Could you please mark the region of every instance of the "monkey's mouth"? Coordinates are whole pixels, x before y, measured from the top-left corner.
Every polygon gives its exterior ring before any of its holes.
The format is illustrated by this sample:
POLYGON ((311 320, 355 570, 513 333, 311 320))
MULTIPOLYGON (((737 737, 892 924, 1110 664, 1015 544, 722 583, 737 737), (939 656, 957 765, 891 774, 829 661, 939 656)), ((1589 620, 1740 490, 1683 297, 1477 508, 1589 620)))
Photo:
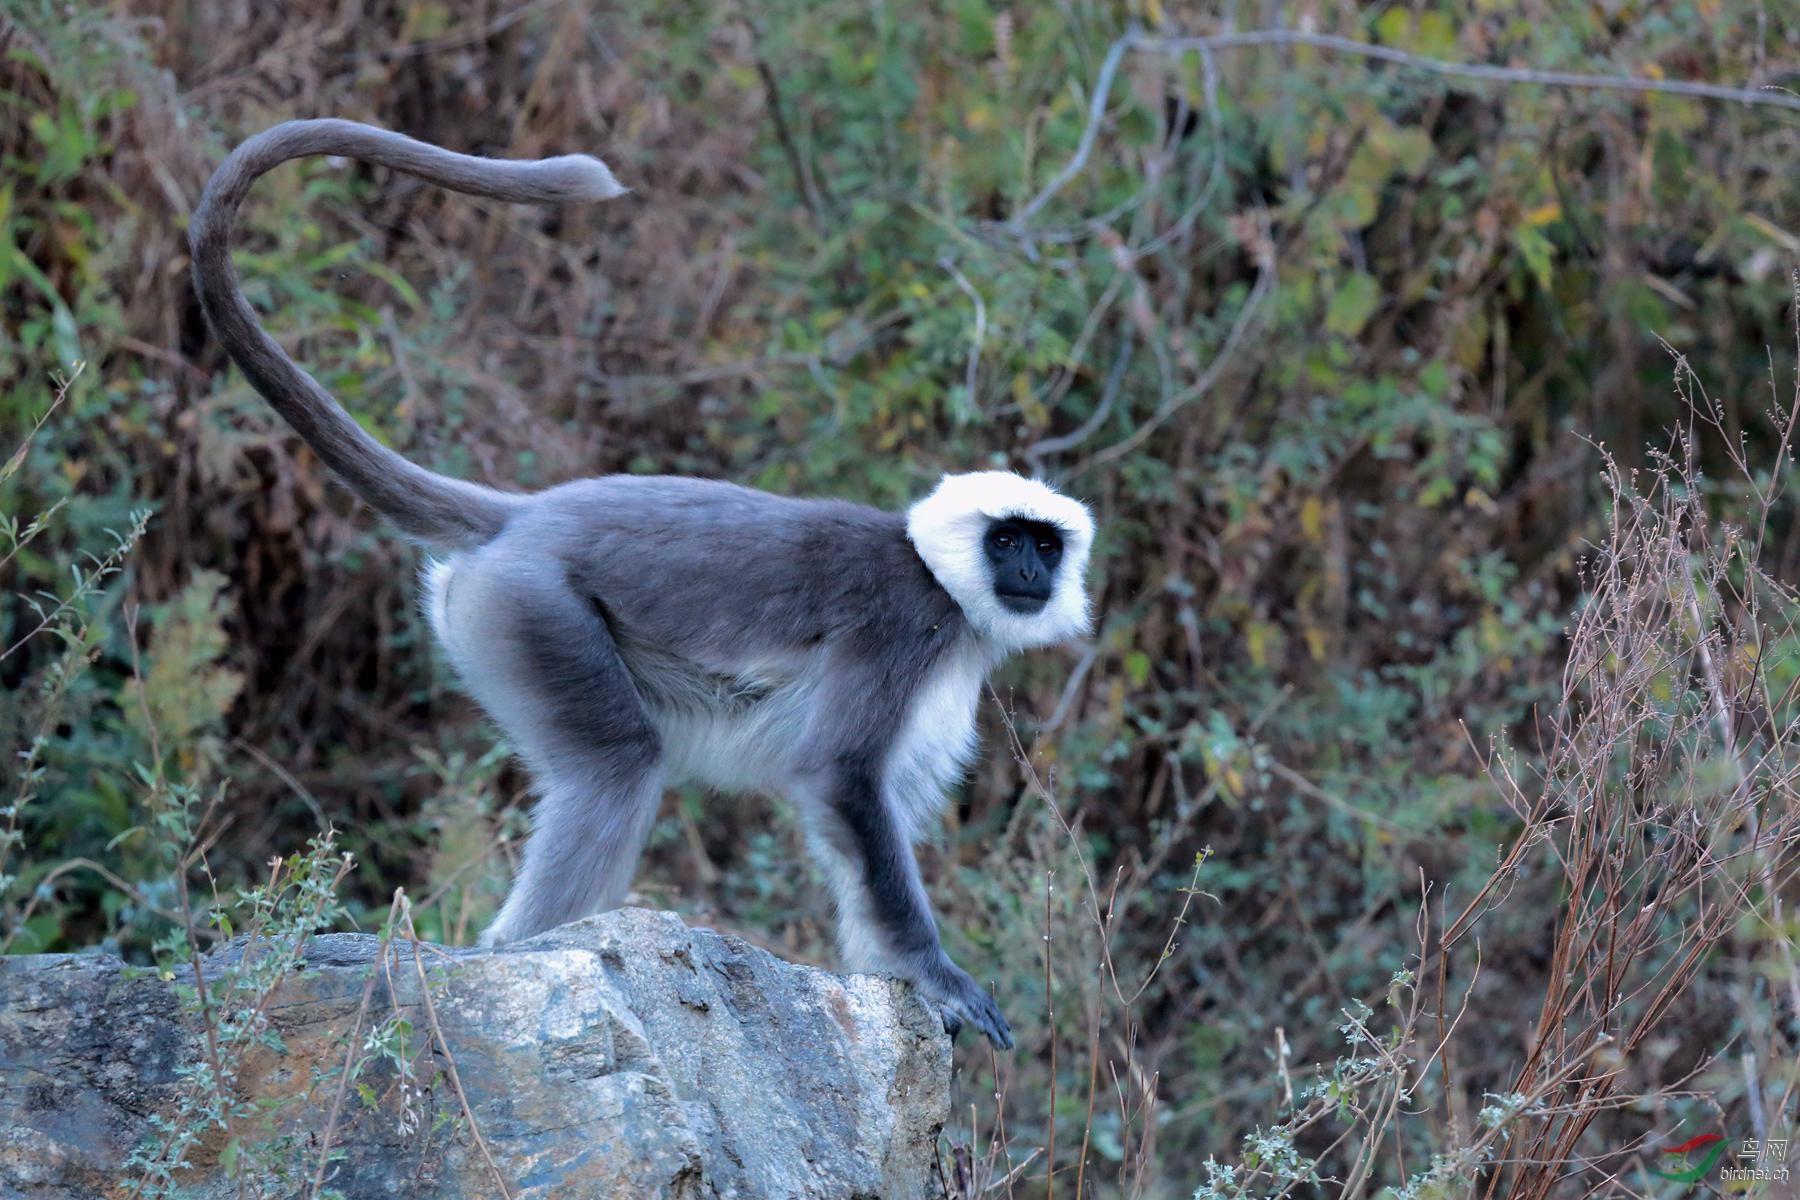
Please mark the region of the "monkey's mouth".
POLYGON ((1041 611, 1046 607, 1049 597, 1041 595, 1030 595, 997 591, 996 596, 1002 606, 1010 612, 1021 615, 1033 615, 1041 611))

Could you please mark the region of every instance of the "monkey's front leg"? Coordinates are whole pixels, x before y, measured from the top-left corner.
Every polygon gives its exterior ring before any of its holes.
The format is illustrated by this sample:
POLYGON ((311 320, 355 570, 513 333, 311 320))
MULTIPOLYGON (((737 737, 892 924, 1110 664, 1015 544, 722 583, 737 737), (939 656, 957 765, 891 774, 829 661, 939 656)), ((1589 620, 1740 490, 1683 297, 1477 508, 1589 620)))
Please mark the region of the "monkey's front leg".
POLYGON ((838 902, 840 951, 851 970, 890 973, 912 981, 941 1010, 947 1029, 954 1035, 964 1023, 979 1029, 998 1049, 1012 1048, 1011 1028, 990 995, 946 955, 919 876, 914 855, 876 772, 856 762, 839 761, 832 773, 824 802, 812 807, 818 824, 813 839, 838 902))

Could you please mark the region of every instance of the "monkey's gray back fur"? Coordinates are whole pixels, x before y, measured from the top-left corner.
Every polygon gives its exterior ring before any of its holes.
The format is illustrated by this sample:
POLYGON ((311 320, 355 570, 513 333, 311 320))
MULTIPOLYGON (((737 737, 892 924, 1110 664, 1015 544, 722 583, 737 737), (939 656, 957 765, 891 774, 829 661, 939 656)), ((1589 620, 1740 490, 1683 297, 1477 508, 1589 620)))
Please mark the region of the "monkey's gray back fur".
POLYGON ((783 497, 720 481, 670 476, 612 476, 573 482, 540 493, 534 506, 516 517, 518 545, 576 547, 567 568, 577 587, 604 598, 606 615, 616 634, 713 661, 831 641, 866 630, 939 629, 933 644, 944 645, 967 628, 959 609, 927 569, 908 539, 904 515, 840 500, 783 497))
POLYGON ((539 797, 514 886, 483 941, 511 941, 622 902, 667 781, 687 777, 725 791, 775 791, 794 801, 838 906, 840 950, 851 969, 885 971, 914 980, 941 1008, 950 1027, 972 1022, 998 1046, 1011 1045, 1010 1029, 993 1000, 943 952, 911 849, 974 751, 976 707, 986 672, 1006 654, 1084 633, 1089 609, 1082 578, 1094 532, 1086 507, 1038 482, 1000 471, 949 476, 903 515, 836 500, 788 499, 714 480, 605 476, 524 496, 447 478, 419 467, 375 441, 262 329, 238 284, 228 244, 237 209, 257 176, 291 158, 322 153, 360 158, 467 193, 536 204, 611 197, 623 191, 603 164, 580 155, 528 163, 470 158, 350 121, 292 121, 246 141, 209 181, 190 229, 195 285, 215 333, 251 382, 358 497, 438 555, 427 571, 426 606, 434 630, 467 689, 503 730, 531 773, 539 797))

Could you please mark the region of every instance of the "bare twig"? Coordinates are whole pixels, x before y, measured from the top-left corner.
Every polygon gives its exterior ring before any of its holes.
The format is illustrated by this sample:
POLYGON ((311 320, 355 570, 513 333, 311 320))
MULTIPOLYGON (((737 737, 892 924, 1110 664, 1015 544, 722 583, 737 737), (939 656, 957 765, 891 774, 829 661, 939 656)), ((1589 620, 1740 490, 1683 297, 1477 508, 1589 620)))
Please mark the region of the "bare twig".
POLYGON ((965 398, 969 416, 979 416, 981 412, 977 399, 977 386, 980 361, 986 336, 987 312, 984 299, 949 255, 940 258, 940 265, 949 272, 959 288, 971 301, 975 310, 975 321, 965 373, 965 398))
POLYGON ((391 952, 391 943, 400 908, 402 889, 396 889, 351 1029, 347 1038, 345 1056, 340 1072, 340 1078, 320 1136, 320 1148, 310 1194, 313 1200, 318 1200, 324 1185, 336 1128, 351 1078, 354 1074, 362 1029, 372 1003, 373 994, 378 975, 376 964, 385 960, 391 952))
POLYGON ((12 927, 0 941, 0 955, 7 953, 19 930, 24 928, 39 906, 42 899, 50 893, 51 885, 65 875, 78 870, 89 870, 106 880, 110 885, 131 898, 134 903, 174 924, 181 923, 181 914, 157 904, 139 887, 126 880, 102 864, 85 857, 75 857, 63 861, 37 881, 32 895, 23 907, 12 927))
POLYGON ((1255 285, 1239 311, 1225 340, 1204 371, 1187 387, 1168 396, 1149 417, 1124 439, 1091 455, 1069 473, 1072 478, 1131 453, 1180 410, 1209 391, 1231 363, 1246 334, 1254 323, 1275 284, 1276 272, 1272 249, 1265 245, 1258 248, 1259 272, 1255 285))
POLYGON ((1052 928, 1053 923, 1051 897, 1054 887, 1054 872, 1046 872, 1044 888, 1044 916, 1043 949, 1045 1018, 1052 1035, 1049 1040, 1048 1091, 1046 1111, 1051 1114, 1047 1130, 1046 1167, 1046 1200, 1054 1200, 1055 1184, 1056 1091, 1057 1081, 1054 993, 1051 963, 1052 928))
POLYGON ((1062 169, 1013 217, 1012 226, 1021 229, 1070 182, 1084 169, 1096 143, 1113 79, 1126 51, 1135 47, 1132 35, 1115 40, 1109 48, 1091 90, 1088 107, 1088 119, 1075 152, 1062 169))
POLYGON ((1052 455, 1076 448, 1084 443, 1099 430, 1110 416, 1130 364, 1135 345, 1128 331, 1123 337, 1121 345, 1098 402, 1090 414, 1079 427, 1068 433, 1041 439, 1025 450, 1022 457, 1031 465, 1034 475, 1042 475, 1042 461, 1052 455))
POLYGON ((1271 29, 1209 36, 1163 37, 1129 34, 1120 39, 1134 49, 1162 52, 1212 51, 1271 46, 1305 46, 1385 62, 1446 77, 1497 83, 1644 94, 1663 94, 1800 111, 1800 97, 1772 87, 1748 88, 1696 82, 1464 63, 1425 56, 1341 36, 1297 30, 1271 29))
POLYGON ((800 150, 786 119, 780 86, 760 47, 761 37, 760 32, 747 13, 740 11, 739 15, 750 35, 754 65, 764 93, 765 103, 771 116, 778 142, 787 158, 794 181, 808 214, 816 221, 826 213, 826 206, 822 190, 800 150))
POLYGON ((449 1047, 436 1012, 429 979, 422 957, 420 940, 410 918, 410 901, 404 896, 404 889, 396 889, 396 897, 405 936, 410 945, 423 1004, 433 1040, 444 1058, 447 1075, 469 1126, 471 1135, 493 1178, 495 1184, 504 1200, 512 1200, 513 1194, 481 1133, 473 1110, 462 1085, 454 1056, 449 1047))
POLYGON ((1099 657, 1100 647, 1098 641, 1087 644, 1063 689, 1058 702, 1050 717, 1037 729, 1040 736, 1053 732, 1064 723, 1072 712, 1088 676, 1099 657))
POLYGON ((1269 29, 1201 36, 1169 37, 1130 32, 1112 41, 1093 82, 1088 104, 1088 118, 1075 151, 1061 169, 1013 218, 1009 225, 1018 233, 1086 167, 1096 145, 1113 82, 1126 52, 1177 54, 1196 52, 1204 55, 1231 50, 1265 47, 1304 46, 1387 63, 1444 77, 1494 83, 1643 94, 1661 94, 1800 112, 1800 96, 1773 87, 1747 88, 1696 82, 1464 63, 1424 56, 1343 36, 1288 29, 1269 29))

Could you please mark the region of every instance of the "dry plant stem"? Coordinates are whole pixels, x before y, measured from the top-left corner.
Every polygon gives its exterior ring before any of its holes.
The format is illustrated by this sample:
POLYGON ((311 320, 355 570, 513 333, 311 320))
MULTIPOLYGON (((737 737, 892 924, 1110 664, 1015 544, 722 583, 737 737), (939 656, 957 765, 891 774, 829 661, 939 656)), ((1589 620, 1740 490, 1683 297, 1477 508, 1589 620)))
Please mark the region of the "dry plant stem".
MULTIPOLYGON (((1180 909, 1160 955, 1134 991, 1127 995, 1120 983, 1110 949, 1111 932, 1118 914, 1119 888, 1126 870, 1122 864, 1115 872, 1112 889, 1103 905, 1077 831, 1060 809, 1052 787, 1039 773, 1025 750, 1015 720, 991 688, 1013 755, 1031 790, 1044 802, 1064 835, 1081 870, 1085 887, 1085 908, 1100 934, 1095 993, 1089 1005, 1089 1079, 1083 1135, 1077 1167, 1076 1196, 1086 1196, 1086 1169, 1093 1131, 1093 1115, 1098 1096, 1101 1012, 1108 989, 1129 1019, 1122 1041, 1123 1062, 1107 1062, 1127 1149, 1132 1129, 1142 1124, 1135 1149, 1125 1156, 1131 1185, 1127 1194, 1138 1194, 1147 1182, 1155 1129, 1152 1114, 1156 1098, 1156 1075, 1146 1074, 1135 1059, 1140 1030, 1129 1014, 1173 952, 1175 940, 1196 895, 1204 894, 1197 886, 1203 854, 1196 863, 1180 909)), ((1045 881, 1046 1006, 1054 1029, 1053 974, 1049 958, 1052 876, 1045 881)), ((1047 1192, 1054 1194, 1054 1117, 1047 1135, 1051 1162, 1047 1169, 1047 1192)), ((1054 1058, 1056 1050, 1053 1039, 1049 1050, 1052 1057, 1051 1104, 1054 1113, 1054 1058)), ((998 1117, 1003 1128, 1004 1104, 998 1117)))
POLYGON ((1290 1049, 1283 1027, 1278 1025, 1275 1030, 1275 1052, 1278 1077, 1282 1086, 1282 1104, 1290 1110, 1295 1104, 1295 1095, 1289 1068, 1290 1049))
MULTIPOLYGON (((1450 1052, 1449 1033, 1450 1025, 1446 1018, 1448 985, 1448 970, 1450 955, 1441 951, 1437 956, 1435 1015, 1438 1035, 1437 1055, 1442 1057, 1443 1092, 1446 1099, 1450 1136, 1459 1141, 1466 1133, 1462 1118, 1460 1096, 1456 1089, 1454 1070, 1450 1052)), ((1443 903, 1440 899, 1439 912, 1441 926, 1444 913, 1443 903)), ((1439 945, 1443 940, 1440 929, 1439 945)))
MULTIPOLYGON (((4 662, 29 642, 55 625, 58 620, 75 609, 80 592, 80 584, 69 598, 62 600, 44 614, 37 624, 0 652, 0 662, 4 662)), ((104 555, 90 558, 91 568, 87 571, 85 582, 90 583, 112 576, 122 569, 124 553, 128 548, 129 543, 119 543, 104 555)))
MULTIPOLYGON (((1587 1062, 1621 1017, 1629 1023, 1617 1042, 1620 1061, 1627 1060, 1675 1007, 1707 954, 1728 938, 1742 914, 1763 906, 1727 868, 1747 853, 1743 874, 1768 888, 1791 865, 1795 818, 1781 737, 1749 761, 1733 737, 1732 713, 1741 698, 1729 688, 1721 663, 1732 659, 1700 596, 1699 577, 1705 572, 1709 601, 1739 605, 1745 644, 1765 645, 1757 601, 1766 579, 1731 530, 1718 537, 1699 501, 1692 426, 1679 430, 1670 451, 1661 455, 1649 493, 1635 491, 1607 457, 1616 515, 1605 544, 1598 548, 1590 600, 1572 631, 1564 698, 1539 802, 1513 801, 1543 823, 1519 839, 1556 846, 1572 902, 1556 936, 1532 1052, 1518 1074, 1517 1091, 1550 1095, 1535 1080, 1565 1075, 1576 1089, 1565 1107, 1529 1120, 1509 1134, 1509 1170, 1490 1175, 1487 1193, 1496 1194, 1510 1173, 1510 1195, 1548 1196, 1598 1112, 1615 1105, 1620 1068, 1611 1064, 1578 1080, 1554 1064, 1587 1062), (1716 842, 1759 804, 1759 792, 1787 799, 1765 831, 1752 819, 1744 849, 1720 854, 1716 842), (1653 788, 1666 789, 1669 815, 1649 814, 1669 835, 1651 843, 1634 797, 1653 788), (1728 782, 1707 783, 1697 768, 1724 755, 1728 782), (1610 765, 1625 754, 1634 764, 1630 779, 1617 783, 1610 765), (1657 680, 1674 680, 1674 699, 1654 702, 1657 680), (1726 564, 1743 566, 1744 590, 1729 582, 1726 564), (1710 898, 1716 887, 1730 896, 1723 905, 1710 898), (1672 915, 1678 923, 1671 933, 1661 931, 1672 915)), ((1723 423, 1702 393, 1688 393, 1691 413, 1723 434, 1723 423)))
POLYGON ((1073 710, 1087 681, 1088 676, 1099 657, 1099 645, 1097 641, 1085 649, 1071 672, 1051 717, 1039 727, 1040 736, 1051 733, 1061 726, 1073 710))
POLYGON ((1113 79, 1127 50, 1132 48, 1133 39, 1129 36, 1114 41, 1104 58, 1090 93, 1088 119, 1075 152, 1069 161, 1038 194, 1017 213, 1013 220, 1014 227, 1021 229, 1058 193, 1084 169, 1096 142, 1113 79))
MULTIPOLYGON (((184 859, 174 874, 181 919, 180 924, 188 948, 202 1020, 214 1088, 225 1087, 225 1071, 218 1036, 217 1023, 209 996, 194 923, 187 880, 188 862, 184 859)), ((159 728, 149 708, 141 660, 141 650, 137 633, 137 609, 133 604, 125 615, 125 620, 135 691, 140 713, 150 744, 152 759, 152 777, 149 785, 154 795, 167 787, 159 728)))
MULTIPOLYGON (((311 1200, 318 1200, 324 1185, 336 1129, 359 1049, 360 1036, 371 1006, 377 975, 373 961, 352 1027, 347 1039, 345 1057, 340 1070, 340 1077, 320 1138, 320 1150, 311 1188, 311 1200)), ((391 943, 400 907, 401 889, 396 889, 377 949, 375 962, 384 961, 391 952, 391 943)))
MULTIPOLYGON (((1770 478, 1765 489, 1758 483, 1754 473, 1740 467, 1740 473, 1749 479, 1761 502, 1761 510, 1757 534, 1752 553, 1753 560, 1761 561, 1769 517, 1776 497, 1782 493, 1782 472, 1788 467, 1795 429, 1800 423, 1800 367, 1796 368, 1792 399, 1783 417, 1775 422, 1779 439, 1770 459, 1772 464, 1770 478)), ((1800 351, 1800 268, 1790 274, 1792 305, 1792 325, 1797 351, 1800 351)), ((1776 412, 1780 411, 1772 356, 1769 371, 1769 388, 1776 412)))
MULTIPOLYGON (((1103 930, 1107 923, 1103 915, 1091 869, 1074 830, 1049 789, 1039 775, 1025 750, 1015 722, 997 692, 989 684, 988 693, 998 709, 1013 757, 1024 773, 1029 787, 1047 806, 1068 839, 1082 871, 1092 918, 1103 930)), ((1106 974, 1121 1004, 1126 1003, 1105 939, 1101 939, 1102 951, 1106 974)))
MULTIPOLYGON (((1127 272, 1115 269, 1091 306, 1079 332, 1059 365, 1057 378, 1040 399, 1045 408, 1056 406, 1072 386, 1086 359, 1088 349, 1111 314, 1128 281, 1127 272)), ((1041 443, 1022 450, 1021 456, 1036 474, 1040 470, 1039 461, 1044 452, 1041 443)))
POLYGON ((1456 1015, 1446 1024, 1444 1017, 1443 977, 1447 971, 1448 953, 1438 954, 1440 981, 1437 1011, 1439 1038, 1437 1046, 1423 1064, 1419 1072, 1422 1079, 1434 1062, 1441 1059, 1445 1093, 1450 1110, 1453 1137, 1458 1143, 1468 1132, 1461 1108, 1460 1094, 1455 1091, 1450 1058, 1451 1040, 1466 1016, 1482 971, 1480 941, 1475 942, 1476 960, 1470 972, 1469 980, 1456 1015))
POLYGON ((500 1195, 506 1200, 512 1200, 513 1195, 479 1129, 476 1119, 461 1082, 454 1056, 442 1031, 431 995, 431 987, 420 948, 421 944, 410 917, 410 903, 405 896, 404 889, 396 889, 396 902, 399 906, 404 935, 409 943, 421 992, 421 997, 434 1043, 444 1056, 446 1071, 475 1143, 490 1171, 500 1195))
MULTIPOLYGON (((51 401, 34 421, 4 465, 0 465, 0 482, 7 480, 19 470, 23 463, 31 443, 47 421, 61 405, 85 368, 85 361, 76 361, 67 376, 52 375, 51 379, 55 389, 51 401)), ((0 558, 0 565, 4 565, 6 560, 0 558)))
POLYGON ((1415 831, 1389 819, 1357 807, 1317 786, 1298 772, 1278 761, 1270 760, 1267 766, 1271 773, 1279 777, 1304 795, 1327 805, 1359 821, 1410 837, 1418 836, 1415 831))
MULTIPOLYGON (((77 361, 68 376, 52 375, 52 381, 55 388, 51 401, 34 421, 6 462, 0 465, 0 483, 4 483, 19 471, 23 465, 31 444, 49 419, 63 403, 86 364, 77 361)), ((4 555, 0 555, 0 571, 10 564, 17 552, 43 528, 44 513, 40 515, 25 529, 19 541, 8 548, 4 555)), ((61 507, 63 501, 56 501, 50 511, 61 507)))
POLYGON ((787 158, 796 188, 809 215, 816 223, 825 212, 825 204, 816 180, 799 148, 787 122, 779 84, 767 61, 756 47, 761 39, 759 31, 746 12, 739 11, 738 15, 750 36, 755 69, 762 86, 766 106, 770 114, 778 142, 787 158))
MULTIPOLYGON (((1003 1178, 1000 1185, 1006 1188, 1009 1196, 1013 1195, 1013 1186, 1035 1162, 1042 1152, 1040 1148, 1032 1148, 1017 1165, 1012 1167, 1003 1178)), ((990 1192, 994 1190, 995 1185, 990 1184, 985 1190, 990 1192)))
MULTIPOLYGON (((1348 1199, 1360 1196, 1376 1160, 1388 1130, 1395 1117, 1402 1098, 1410 1090, 1406 1084, 1410 1063, 1396 1055, 1393 1060, 1396 1069, 1389 1083, 1387 1099, 1378 1119, 1372 1125, 1364 1148, 1354 1161, 1351 1174, 1340 1194, 1348 1199)), ((1422 964, 1428 941, 1429 892, 1422 885, 1414 932, 1422 964)), ((1412 989, 1410 1006, 1403 1020, 1403 1027, 1406 1031, 1406 1042, 1410 1042, 1419 1022, 1422 1000, 1419 988, 1412 989)), ((1421 1079, 1426 1068, 1420 1068, 1421 1079)))
POLYGON ((230 745, 247 754, 277 779, 308 808, 323 829, 330 822, 316 797, 289 771, 259 747, 241 738, 233 738, 230 745))
MULTIPOLYGON (((1159 838, 1151 854, 1138 865, 1136 872, 1140 878, 1153 875, 1160 870, 1177 841, 1177 829, 1183 834, 1188 830, 1195 815, 1215 798, 1223 784, 1222 778, 1214 775, 1197 795, 1183 798, 1177 808, 1177 826, 1159 838)), ((1245 725, 1244 738, 1253 740, 1291 694, 1291 688, 1284 687, 1245 725)), ((1180 778, 1178 756, 1172 752, 1164 757, 1178 786, 1180 778)), ((1109 903, 1108 923, 1117 920, 1109 903)), ((1115 900, 1119 883, 1115 878, 1114 895, 1115 900)), ((1203 854, 1210 854, 1210 848, 1202 850, 1203 854)))
POLYGON ((1210 852, 1210 847, 1197 855, 1188 886, 1182 890, 1183 900, 1160 953, 1143 980, 1127 1002, 1134 1005, 1144 994, 1173 953, 1177 934, 1186 923, 1187 914, 1195 896, 1204 894, 1198 886, 1200 872, 1210 852))
MULTIPOLYGON (((463 863, 443 877, 433 889, 416 904, 418 908, 427 909, 441 902, 452 888, 465 876, 485 865, 485 858, 477 857, 463 863)), ((498 835, 488 845, 486 853, 500 853, 509 857, 516 846, 515 839, 498 835)))
MULTIPOLYGON (((993 1162, 996 1152, 1005 1158, 1008 1169, 1004 1179, 1009 1199, 1013 1196, 1013 1183, 1024 1164, 1015 1169, 1010 1152, 1010 1142, 1005 1123, 1005 1090, 1003 1085, 1001 1091, 995 1095, 996 1119, 994 1134, 989 1147, 989 1162, 993 1162)), ((1002 1079, 1000 1060, 997 1052, 989 1043, 990 1068, 996 1081, 1002 1079)), ((976 1115, 973 1105, 971 1105, 971 1147, 974 1143, 976 1115)))
POLYGON ((1095 995, 1090 1006, 1090 1034, 1088 1052, 1089 1076, 1082 1142, 1077 1168, 1075 1194, 1078 1200, 1083 1200, 1086 1194, 1084 1190, 1086 1170, 1093 1128, 1093 1118, 1097 1094, 1098 1078, 1100 1015, 1100 995, 1104 981, 1097 976, 1095 983, 1095 995))
MULTIPOLYGON (((1122 336, 1122 344, 1107 378, 1099 401, 1086 419, 1071 432, 1042 439, 1022 452, 1023 459, 1032 466, 1033 475, 1041 475, 1043 460, 1051 455, 1073 449, 1083 444, 1097 432, 1111 415, 1133 355, 1134 341, 1128 328, 1122 336)), ((1097 642, 1083 658, 1083 665, 1073 674, 1053 715, 1041 729, 1046 732, 1059 727, 1068 715, 1067 705, 1098 651, 1097 642)), ((1118 274, 1114 280, 1122 280, 1123 276, 1118 274)))
POLYGON ((1050 1032, 1049 1045, 1049 1078, 1047 1110, 1052 1115, 1047 1124, 1046 1173, 1046 1200, 1054 1200, 1056 1159, 1055 1154, 1056 1123, 1054 1119, 1056 1096, 1056 1049, 1054 996, 1050 953, 1052 936, 1051 894, 1053 890, 1054 872, 1047 872, 1045 881, 1043 951, 1046 1024, 1050 1032))
POLYGON ((506 10, 490 21, 467 31, 424 40, 396 45, 383 54, 390 61, 456 49, 484 41, 509 28, 540 10, 557 6, 566 0, 528 0, 528 2, 506 10))
MULTIPOLYGON (((54 689, 44 699, 38 724, 18 770, 18 782, 6 820, 5 835, 0 841, 0 871, 4 870, 12 849, 21 840, 18 833, 19 819, 27 804, 36 793, 32 785, 33 772, 38 768, 42 751, 73 680, 70 670, 57 673, 54 689)), ((19 918, 11 922, 4 938, 0 940, 0 953, 5 953, 38 904, 47 879, 40 882, 19 918)))

